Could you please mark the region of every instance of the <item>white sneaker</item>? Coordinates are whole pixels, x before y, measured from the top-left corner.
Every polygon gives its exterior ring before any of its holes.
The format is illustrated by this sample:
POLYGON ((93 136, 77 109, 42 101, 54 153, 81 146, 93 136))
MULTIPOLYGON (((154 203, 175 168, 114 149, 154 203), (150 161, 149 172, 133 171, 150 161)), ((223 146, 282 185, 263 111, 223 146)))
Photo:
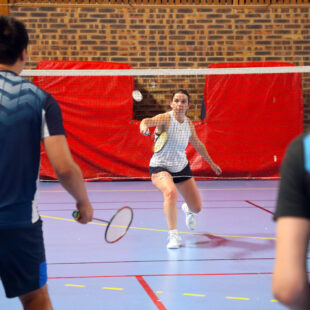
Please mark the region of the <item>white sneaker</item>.
POLYGON ((176 249, 180 248, 181 244, 181 238, 178 233, 179 232, 169 232, 168 241, 169 241, 167 245, 167 248, 170 249, 176 249))
POLYGON ((189 209, 186 203, 183 203, 182 205, 182 209, 186 216, 186 227, 187 225, 188 229, 193 230, 196 228, 196 221, 195 214, 189 210, 189 209))

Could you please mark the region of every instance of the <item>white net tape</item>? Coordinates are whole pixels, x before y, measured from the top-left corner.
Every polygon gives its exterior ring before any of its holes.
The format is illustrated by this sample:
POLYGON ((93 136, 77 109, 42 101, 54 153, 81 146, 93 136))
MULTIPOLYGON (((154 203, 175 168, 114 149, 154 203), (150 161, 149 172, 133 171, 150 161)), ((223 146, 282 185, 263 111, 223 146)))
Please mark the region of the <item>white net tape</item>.
POLYGON ((190 69, 127 69, 121 70, 117 69, 111 70, 63 70, 23 70, 21 74, 23 76, 161 76, 165 76, 182 75, 186 76, 197 75, 210 75, 233 74, 263 74, 286 73, 310 73, 310 66, 286 66, 284 67, 256 67, 234 68, 230 68, 190 69))

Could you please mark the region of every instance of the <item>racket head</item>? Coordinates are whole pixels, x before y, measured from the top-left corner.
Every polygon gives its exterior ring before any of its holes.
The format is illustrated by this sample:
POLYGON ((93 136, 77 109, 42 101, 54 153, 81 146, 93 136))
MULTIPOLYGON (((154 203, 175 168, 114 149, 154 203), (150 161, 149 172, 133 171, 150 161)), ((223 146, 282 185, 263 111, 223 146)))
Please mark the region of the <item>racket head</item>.
POLYGON ((120 240, 127 232, 130 227, 133 220, 133 209, 127 206, 125 206, 117 210, 117 212, 113 215, 108 224, 105 233, 105 238, 106 242, 110 243, 114 243, 120 240))
POLYGON ((163 131, 155 140, 154 144, 153 145, 153 152, 155 153, 159 152, 163 149, 166 144, 168 140, 168 136, 167 132, 163 131))

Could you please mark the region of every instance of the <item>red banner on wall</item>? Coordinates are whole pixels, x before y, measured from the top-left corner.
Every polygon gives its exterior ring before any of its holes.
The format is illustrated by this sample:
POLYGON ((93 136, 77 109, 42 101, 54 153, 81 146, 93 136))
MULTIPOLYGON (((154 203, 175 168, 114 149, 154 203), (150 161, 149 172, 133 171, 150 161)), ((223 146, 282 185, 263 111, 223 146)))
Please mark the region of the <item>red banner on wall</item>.
MULTIPOLYGON (((226 75, 210 75, 206 77, 204 96, 206 108, 206 121, 196 125, 196 129, 199 135, 205 143, 212 158, 222 167, 224 177, 279 177, 279 167, 288 143, 303 131, 303 102, 301 82, 301 75, 297 73, 279 74, 248 74, 226 75)), ((269 63, 232 63, 212 65, 208 68, 235 68, 258 67, 294 66, 288 63, 269 63)), ((189 155, 192 159, 194 169, 198 175, 203 175, 210 169, 206 163, 198 159, 194 150, 190 149, 189 155)))
MULTIPOLYGON (((303 130, 303 104, 300 74, 285 73, 281 74, 217 75, 207 76, 204 92, 204 97, 206 108, 206 120, 194 123, 198 135, 207 148, 212 158, 223 170, 222 178, 270 178, 279 176, 279 167, 288 143, 303 130)), ((152 153, 152 139, 139 134, 139 121, 133 121, 133 105, 132 92, 134 88, 133 77, 36 77, 33 82, 53 95, 61 107, 69 145, 76 161, 81 168, 85 179, 96 180, 148 178, 148 166, 152 153)), ((46 61, 39 64, 38 69, 131 69, 131 65, 99 62, 46 61)), ((208 165, 190 144, 187 153, 194 175, 200 177, 214 177, 213 173, 208 165)), ((286 63, 240 63, 236 64, 217 64, 209 68, 236 67, 252 67, 291 66, 286 63)), ((41 179, 55 179, 56 177, 48 161, 44 150, 42 150, 41 179)))

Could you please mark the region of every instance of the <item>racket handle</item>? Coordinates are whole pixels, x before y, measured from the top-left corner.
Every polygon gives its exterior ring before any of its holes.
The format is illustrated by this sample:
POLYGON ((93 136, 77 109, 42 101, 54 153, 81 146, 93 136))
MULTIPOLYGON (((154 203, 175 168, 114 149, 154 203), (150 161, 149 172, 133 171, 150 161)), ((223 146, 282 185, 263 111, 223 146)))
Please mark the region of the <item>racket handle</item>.
POLYGON ((78 220, 80 218, 80 214, 79 211, 76 210, 72 212, 72 217, 76 220, 78 220))

